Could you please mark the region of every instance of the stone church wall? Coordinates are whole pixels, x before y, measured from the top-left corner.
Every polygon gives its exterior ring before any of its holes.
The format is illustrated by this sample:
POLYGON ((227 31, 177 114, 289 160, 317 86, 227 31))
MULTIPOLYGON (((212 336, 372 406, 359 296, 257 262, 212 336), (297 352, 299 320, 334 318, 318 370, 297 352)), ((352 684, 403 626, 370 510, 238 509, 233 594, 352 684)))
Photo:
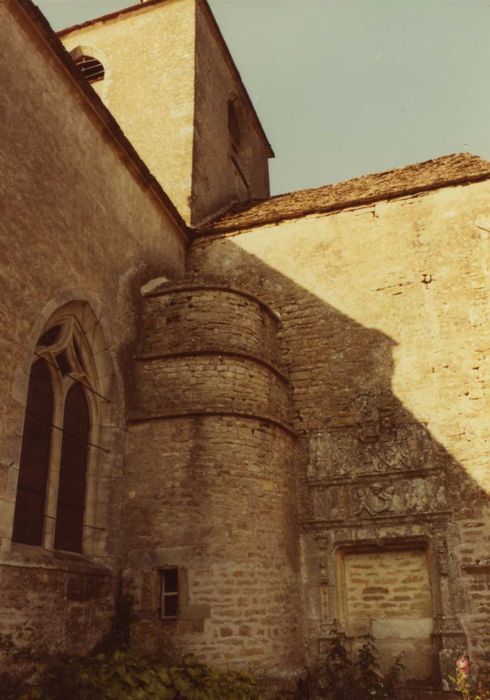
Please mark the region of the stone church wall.
POLYGON ((112 123, 97 101, 93 103, 46 40, 42 20, 25 13, 21 3, 1 2, 0 9, 2 96, 0 111, 2 193, 0 203, 0 318, 2 322, 0 380, 0 542, 0 632, 13 632, 21 642, 45 641, 66 649, 85 650, 102 634, 112 609, 114 589, 113 575, 119 553, 120 480, 125 431, 124 365, 120 360, 122 351, 135 334, 135 301, 140 285, 158 273, 176 277, 182 272, 186 238, 130 152, 126 152, 110 128, 112 123), (37 341, 46 322, 65 303, 82 310, 88 340, 105 360, 106 411, 99 435, 105 457, 100 463, 100 490, 94 497, 104 514, 94 531, 93 557, 57 554, 41 548, 11 543, 12 527, 29 373, 37 341))
POLYGON ((298 448, 295 470, 304 487, 301 504, 304 611, 309 659, 314 659, 333 628, 341 623, 355 645, 359 633, 367 631, 369 620, 355 617, 355 632, 348 630, 356 601, 371 599, 374 634, 386 641, 394 632, 407 642, 407 677, 436 677, 452 672, 455 656, 467 649, 479 670, 489 672, 488 595, 490 560, 488 391, 485 383, 489 375, 488 239, 490 230, 489 183, 452 187, 325 215, 313 215, 223 235, 202 235, 193 245, 189 273, 217 277, 257 295, 279 315, 281 358, 292 386, 292 423, 298 448), (370 575, 356 579, 358 588, 346 585, 355 564, 371 560, 376 566, 370 575))
MULTIPOLYGON (((386 665, 403 650, 408 678, 439 680, 453 670, 455 657, 467 649, 478 671, 489 673, 490 556, 488 390, 489 361, 488 246, 490 231, 489 182, 445 188, 324 215, 311 215, 224 235, 198 235, 185 268, 187 241, 179 216, 102 104, 79 79, 39 15, 25 0, 0 1, 2 173, 0 283, 0 390, 0 632, 13 632, 20 643, 46 643, 67 651, 88 651, 108 627, 119 570, 135 601, 135 640, 152 651, 166 644, 214 663, 243 666, 256 661, 272 672, 297 674, 305 658, 314 664, 333 630, 343 628, 353 649, 371 626, 386 665), (82 555, 11 542, 29 374, 42 330, 60 309, 76 318, 101 370, 95 471, 86 510, 92 512, 82 555), (180 615, 162 615, 162 581, 167 570, 178 571, 180 615), (155 276, 172 280, 140 298, 140 286, 155 276)), ((187 216, 192 176, 196 221, 207 214, 197 206, 206 199, 215 208, 267 191, 266 147, 224 48, 198 1, 170 0, 134 10, 132 29, 143 39, 140 52, 119 33, 105 34, 125 17, 70 34, 70 44, 92 45, 106 64, 107 81, 96 88, 116 114, 127 111, 128 121, 151 168, 172 169, 176 203, 187 216), (156 91, 135 92, 131 110, 111 56, 116 43, 129 77, 137 84, 144 64, 156 64, 162 48, 147 40, 154 21, 165 35, 170 78, 156 91), (133 120, 168 105, 166 131, 157 149, 155 132, 143 133, 133 120), (246 127, 239 140, 230 133, 229 102, 246 127), (221 181, 223 157, 234 176, 221 181)), ((46 532, 55 527, 47 513, 46 532)))

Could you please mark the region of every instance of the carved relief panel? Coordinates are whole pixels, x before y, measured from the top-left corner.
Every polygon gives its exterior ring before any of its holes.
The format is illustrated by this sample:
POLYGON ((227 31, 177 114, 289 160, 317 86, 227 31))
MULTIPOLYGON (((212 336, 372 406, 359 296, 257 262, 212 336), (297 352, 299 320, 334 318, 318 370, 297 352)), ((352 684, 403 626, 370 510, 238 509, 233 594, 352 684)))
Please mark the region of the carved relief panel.
POLYGON ((446 664, 441 649, 463 645, 464 634, 457 620, 455 574, 450 574, 447 532, 449 515, 446 488, 446 470, 448 455, 432 437, 424 425, 416 421, 391 397, 365 394, 343 412, 335 425, 327 422, 324 428, 309 435, 308 463, 303 518, 304 527, 314 533, 322 563, 318 576, 322 615, 319 625, 320 647, 339 624, 354 642, 359 633, 357 614, 371 604, 376 636, 387 640, 387 649, 391 648, 393 634, 402 637, 405 645, 420 648, 410 663, 415 676, 421 678, 428 675, 436 654, 442 672, 446 664), (343 563, 339 570, 339 551, 343 563))
POLYGON ((344 520, 402 516, 425 513, 439 513, 447 509, 443 451, 433 440, 424 426, 414 421, 407 422, 406 415, 400 416, 391 408, 379 408, 380 397, 363 395, 357 401, 343 424, 327 427, 310 435, 309 446, 308 482, 311 496, 306 518, 316 520, 344 520))
POLYGON ((418 477, 413 478, 366 480, 343 483, 338 481, 332 484, 318 483, 309 485, 311 493, 309 519, 316 521, 347 521, 364 519, 389 518, 421 514, 444 513, 447 507, 443 474, 439 473, 424 478, 418 477))

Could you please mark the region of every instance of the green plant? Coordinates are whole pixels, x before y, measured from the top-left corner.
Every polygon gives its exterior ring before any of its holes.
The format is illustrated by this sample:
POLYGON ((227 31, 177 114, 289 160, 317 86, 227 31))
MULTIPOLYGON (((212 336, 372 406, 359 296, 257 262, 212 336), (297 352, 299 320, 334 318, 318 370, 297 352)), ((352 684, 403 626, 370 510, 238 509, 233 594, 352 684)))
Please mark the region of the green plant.
POLYGON ((483 688, 480 682, 476 688, 471 678, 471 667, 470 660, 467 654, 464 654, 456 660, 456 672, 454 676, 448 676, 455 690, 459 692, 464 700, 490 700, 490 691, 483 688))
POLYGON ((403 666, 399 656, 387 672, 383 674, 380 670, 378 662, 378 654, 372 634, 370 629, 357 654, 357 660, 351 660, 345 645, 345 635, 337 631, 332 634, 328 651, 325 661, 320 668, 318 691, 321 697, 331 700, 389 700, 395 698, 403 666))
POLYGON ((212 700, 219 697, 225 700, 259 700, 260 695, 254 678, 242 673, 218 670, 200 663, 191 655, 186 656, 179 665, 169 666, 128 651, 116 651, 108 654, 103 653, 87 657, 66 657, 58 659, 44 669, 32 691, 31 700, 98 700, 138 700, 146 698, 154 698, 160 700, 212 700))
POLYGON ((325 663, 320 666, 319 681, 319 690, 321 697, 330 698, 333 700, 349 700, 351 688, 351 680, 353 672, 353 663, 349 660, 347 650, 345 646, 345 635, 339 631, 331 635, 329 649, 325 663))
POLYGON ((193 655, 187 655, 177 663, 170 663, 164 654, 158 659, 147 657, 132 650, 130 633, 133 604, 132 598, 120 590, 117 599, 115 612, 109 632, 90 654, 84 656, 63 654, 51 654, 42 649, 17 648, 10 635, 0 635, 0 662, 16 671, 0 673, 1 700, 143 700, 150 698, 157 700, 262 700, 257 678, 253 675, 241 672, 217 669, 199 662, 193 655))
MULTIPOLYGON (((253 675, 234 671, 223 671, 201 663, 191 655, 187 655, 179 663, 172 665, 140 655, 128 649, 120 649, 83 656, 68 655, 38 656, 33 652, 29 652, 29 663, 16 673, 3 673, 0 677, 0 687, 2 691, 2 700, 142 700, 149 698, 160 700, 260 700, 262 696, 256 679, 253 675)), ((9 647, 7 653, 12 654, 12 659, 18 658, 19 652, 9 647)), ((27 658, 26 652, 22 652, 23 658, 27 658)))
POLYGON ((389 697, 386 691, 383 674, 380 671, 377 658, 378 653, 374 643, 374 639, 369 632, 358 652, 358 659, 357 663, 358 671, 358 681, 361 692, 374 700, 383 699, 389 697))

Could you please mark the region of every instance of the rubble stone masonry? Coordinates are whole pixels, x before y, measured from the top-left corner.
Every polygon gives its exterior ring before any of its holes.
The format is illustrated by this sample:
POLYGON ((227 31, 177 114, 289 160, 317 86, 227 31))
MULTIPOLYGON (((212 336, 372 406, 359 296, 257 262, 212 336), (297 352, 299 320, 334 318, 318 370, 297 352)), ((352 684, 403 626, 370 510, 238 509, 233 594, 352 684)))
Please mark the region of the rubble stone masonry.
MULTIPOLYGON (((481 672, 488 672, 488 587, 490 567, 489 471, 489 396, 486 384, 489 372, 488 244, 490 233, 489 183, 483 182, 467 186, 455 186, 335 212, 281 221, 279 211, 274 222, 219 234, 205 233, 194 242, 188 272, 213 276, 257 295, 278 314, 281 365, 287 370, 292 390, 292 425, 298 436, 295 469, 303 487, 300 497, 303 600, 309 658, 313 660, 338 620, 356 633, 344 614, 352 615, 357 593, 347 582, 365 550, 375 546, 374 567, 368 588, 383 590, 380 600, 390 603, 390 576, 409 576, 409 561, 417 562, 426 594, 420 605, 429 606, 428 577, 430 581, 431 630, 426 626, 425 657, 413 674, 435 680, 452 672, 456 655, 467 649, 481 672), (349 551, 345 576, 337 565, 339 552, 349 551), (421 552, 429 564, 423 570, 421 552), (398 561, 393 551, 405 552, 398 561)), ((372 610, 375 630, 380 631, 381 607, 372 610)), ((405 621, 395 631, 406 640, 405 621)), ((413 608, 413 621, 423 613, 413 608)), ((406 621, 408 610, 398 617, 406 621)))
MULTIPOLYGON (((176 277, 183 271, 186 237, 170 211, 165 209, 163 192, 156 194, 140 161, 121 146, 120 134, 106 110, 85 93, 91 87, 82 85, 46 40, 43 17, 25 12, 24 5, 14 2, 0 2, 0 28, 2 52, 2 99, 0 107, 0 169, 2 173, 0 264, 0 317, 4 331, 0 339, 0 602, 0 632, 13 633, 18 643, 35 645, 41 643, 63 651, 88 651, 107 629, 113 609, 119 555, 120 505, 125 433, 125 365, 121 358, 135 333, 135 301, 139 296, 139 287, 158 272, 176 277), (11 540, 30 367, 35 360, 35 346, 46 323, 59 308, 76 308, 86 338, 106 366, 99 387, 104 387, 103 422, 95 427, 102 457, 98 462, 97 519, 84 555, 69 554, 17 543, 11 540)), ((46 518, 45 535, 54 523, 46 518)))
POLYGON ((136 601, 136 633, 140 644, 153 648, 164 642, 177 649, 193 651, 209 662, 246 666, 257 661, 273 673, 295 672, 300 664, 302 638, 300 622, 296 477, 293 471, 295 444, 289 417, 289 383, 276 364, 276 317, 264 303, 240 290, 190 281, 178 285, 164 284, 144 300, 143 326, 135 366, 135 395, 128 438, 123 550, 128 553, 123 576, 136 601), (181 609, 177 619, 159 620, 159 568, 178 567, 182 581, 181 609))
POLYGON ((61 33, 67 49, 79 48, 104 63, 105 79, 90 87, 30 0, 0 0, 0 44, 2 48, 0 300, 0 633, 12 632, 20 644, 84 653, 108 630, 119 586, 134 597, 133 636, 136 644, 153 653, 167 647, 220 666, 245 668, 254 663, 291 685, 325 652, 331 632, 342 630, 355 650, 370 627, 387 666, 403 650, 408 678, 436 689, 453 670, 456 658, 467 650, 480 677, 490 679, 490 422, 490 308, 489 304, 490 164, 465 153, 331 186, 268 198, 267 158, 273 154, 205 0, 153 0, 61 33), (89 439, 83 443, 87 485, 80 553, 54 550, 62 444, 65 398, 44 427, 47 481, 37 494, 44 521, 32 545, 11 541, 30 372, 40 350, 42 358, 61 358, 50 388, 78 384, 91 393, 89 439), (71 336, 65 348, 38 342, 55 318, 71 336), (207 228, 189 230, 160 185, 164 185, 188 223, 204 222, 207 228), (60 364, 66 347, 72 354, 67 373, 60 364))

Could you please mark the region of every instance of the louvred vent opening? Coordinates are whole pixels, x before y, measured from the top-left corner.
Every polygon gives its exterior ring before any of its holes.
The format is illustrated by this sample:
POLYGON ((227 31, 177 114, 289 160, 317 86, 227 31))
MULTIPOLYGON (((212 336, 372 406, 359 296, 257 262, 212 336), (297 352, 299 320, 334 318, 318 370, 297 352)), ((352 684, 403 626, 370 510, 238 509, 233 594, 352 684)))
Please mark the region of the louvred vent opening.
POLYGON ((100 61, 93 57, 82 55, 76 61, 76 65, 89 82, 96 82, 104 79, 105 72, 104 67, 100 61))

